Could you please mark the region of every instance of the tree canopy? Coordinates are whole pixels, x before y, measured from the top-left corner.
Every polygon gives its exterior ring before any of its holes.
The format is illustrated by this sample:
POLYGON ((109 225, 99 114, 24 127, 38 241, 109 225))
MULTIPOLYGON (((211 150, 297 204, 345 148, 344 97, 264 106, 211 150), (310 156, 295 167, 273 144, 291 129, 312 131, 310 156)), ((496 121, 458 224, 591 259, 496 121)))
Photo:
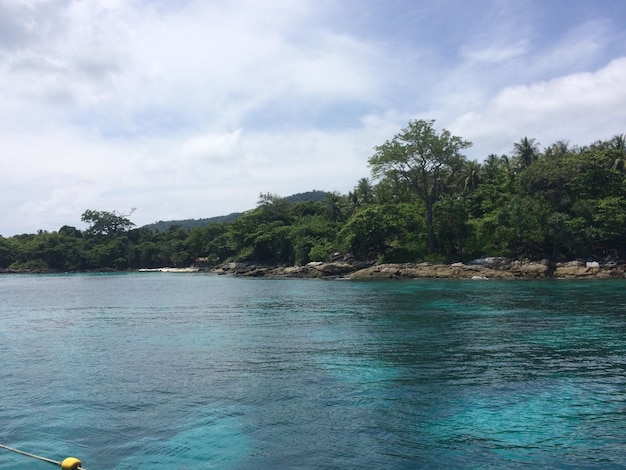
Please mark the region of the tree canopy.
POLYGON ((410 121, 409 126, 380 146, 375 147, 376 152, 369 160, 369 164, 375 177, 391 178, 396 181, 407 183, 410 187, 424 203, 426 228, 428 239, 428 248, 430 253, 435 253, 435 238, 433 228, 433 207, 450 186, 454 177, 461 169, 464 163, 464 157, 459 153, 462 149, 470 147, 472 143, 454 135, 445 129, 438 133, 433 127, 434 121, 420 120, 410 121))
POLYGON ((91 224, 87 231, 87 233, 94 235, 107 235, 118 234, 128 230, 135 225, 128 218, 135 210, 131 210, 130 214, 121 214, 115 211, 110 212, 108 211, 86 210, 81 217, 81 221, 91 224))

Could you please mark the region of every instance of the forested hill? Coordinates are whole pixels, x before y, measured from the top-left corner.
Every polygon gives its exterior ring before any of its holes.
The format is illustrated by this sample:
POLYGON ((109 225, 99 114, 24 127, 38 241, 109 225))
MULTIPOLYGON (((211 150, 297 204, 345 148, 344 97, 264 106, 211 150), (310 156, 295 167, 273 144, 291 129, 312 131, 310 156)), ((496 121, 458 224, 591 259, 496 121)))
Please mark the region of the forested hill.
POLYGON ((165 221, 160 221, 143 226, 144 229, 165 232, 169 230, 173 227, 179 227, 187 229, 198 228, 204 227, 210 224, 223 223, 231 222, 241 217, 245 213, 241 212, 235 212, 227 215, 208 218, 196 219, 189 219, 165 221))
MULTIPOLYGON (((234 212, 227 215, 213 217, 209 218, 160 221, 143 226, 145 229, 165 232, 170 230, 173 227, 180 227, 186 229, 199 228, 204 227, 210 224, 219 224, 233 222, 245 214, 245 212, 234 212)), ((288 203, 292 204, 298 202, 318 202, 323 201, 328 193, 324 191, 316 190, 309 191, 295 194, 284 198, 288 203)))

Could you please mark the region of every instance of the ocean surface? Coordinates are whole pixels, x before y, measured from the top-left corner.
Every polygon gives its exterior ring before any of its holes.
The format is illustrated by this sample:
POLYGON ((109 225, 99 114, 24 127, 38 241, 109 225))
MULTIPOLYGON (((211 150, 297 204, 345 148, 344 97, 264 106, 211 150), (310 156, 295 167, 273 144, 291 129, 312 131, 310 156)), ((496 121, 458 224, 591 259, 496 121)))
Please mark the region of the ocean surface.
MULTIPOLYGON (((59 461, 70 455, 79 458, 86 469, 246 469, 587 468, 626 468, 626 281, 474 281, 428 280, 369 282, 330 280, 270 280, 235 278, 209 274, 131 273, 127 274, 0 275, 0 443, 59 461)), ((48 469, 53 465, 0 449, 0 469, 48 469)))

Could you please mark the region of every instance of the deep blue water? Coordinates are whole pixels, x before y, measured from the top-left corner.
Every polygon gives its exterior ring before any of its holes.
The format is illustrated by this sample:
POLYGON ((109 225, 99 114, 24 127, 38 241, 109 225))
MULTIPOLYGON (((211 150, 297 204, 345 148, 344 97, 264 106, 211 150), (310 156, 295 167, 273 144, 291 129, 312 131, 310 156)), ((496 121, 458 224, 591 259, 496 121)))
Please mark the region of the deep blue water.
MULTIPOLYGON (((626 468, 626 281, 399 281, 375 282, 243 279, 205 274, 144 273, 108 275, 0 276, 0 443, 59 460, 71 455, 79 458, 87 469, 134 469, 533 468, 626 468)), ((0 449, 0 469, 46 469, 54 466, 0 449)))

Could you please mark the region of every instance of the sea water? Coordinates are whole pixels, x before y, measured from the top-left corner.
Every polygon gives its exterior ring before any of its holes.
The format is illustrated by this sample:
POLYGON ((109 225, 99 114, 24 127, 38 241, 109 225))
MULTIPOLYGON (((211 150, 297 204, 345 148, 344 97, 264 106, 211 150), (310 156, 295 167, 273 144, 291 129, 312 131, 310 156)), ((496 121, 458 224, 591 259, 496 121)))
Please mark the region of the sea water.
MULTIPOLYGON (((0 443, 55 460, 76 456, 86 469, 215 469, 614 468, 626 468, 626 281, 472 281, 428 280, 361 282, 338 280, 271 280, 236 278, 206 274, 134 273, 130 274, 0 275, 0 443)), ((47 469, 51 464, 0 449, 0 469, 47 469)))

